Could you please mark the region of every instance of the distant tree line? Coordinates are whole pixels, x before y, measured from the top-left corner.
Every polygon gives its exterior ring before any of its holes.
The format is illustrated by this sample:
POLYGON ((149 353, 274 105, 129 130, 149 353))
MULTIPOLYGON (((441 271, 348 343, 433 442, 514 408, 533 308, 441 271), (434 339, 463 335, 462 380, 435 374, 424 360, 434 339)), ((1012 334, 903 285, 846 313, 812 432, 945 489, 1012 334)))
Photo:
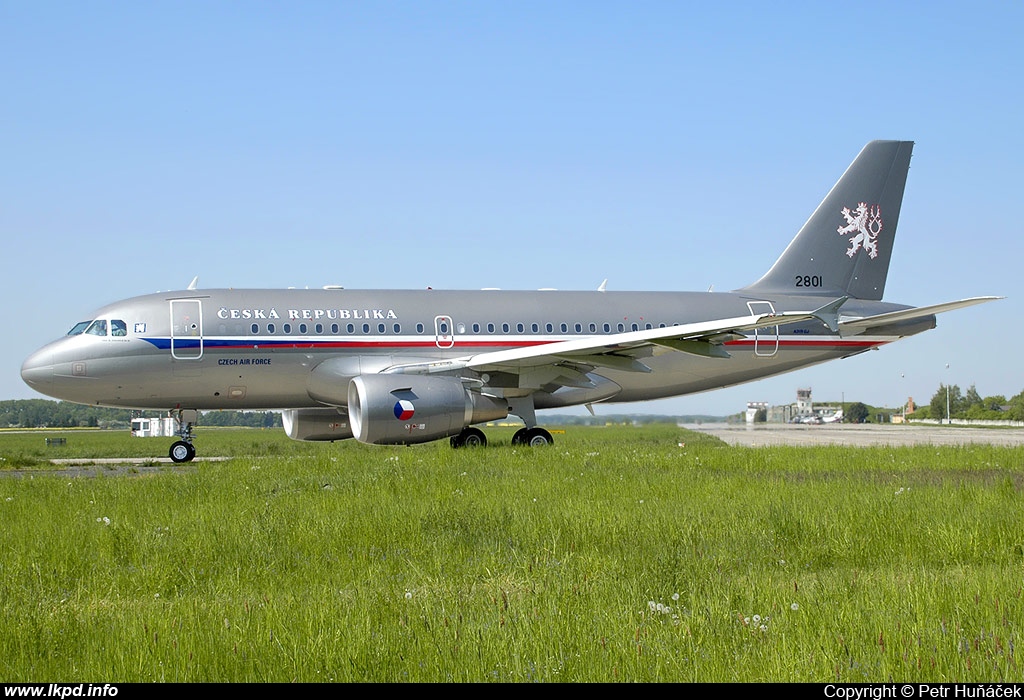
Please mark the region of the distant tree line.
POLYGON ((948 403, 948 417, 954 419, 981 420, 999 420, 1024 421, 1024 391, 1008 399, 1002 395, 982 397, 973 385, 964 393, 958 385, 940 385, 928 405, 919 407, 911 417, 915 419, 929 418, 942 420, 947 418, 947 401, 948 403))
MULTIPOLYGON (((129 429, 133 417, 160 417, 167 414, 163 411, 135 411, 127 409, 106 408, 42 399, 0 401, 0 427, 21 428, 77 428, 81 427, 119 429, 129 429)), ((270 411, 213 411, 204 413, 200 417, 199 425, 264 428, 281 426, 281 414, 270 411)))
MULTIPOLYGON (((1024 421, 1024 391, 1008 399, 1002 395, 982 397, 973 384, 965 393, 956 385, 940 384, 928 404, 915 407, 914 413, 906 413, 907 420, 944 420, 948 418, 961 420, 1024 421)), ((851 402, 845 407, 844 422, 853 423, 876 422, 889 422, 892 415, 902 415, 902 409, 880 408, 868 406, 860 402, 851 402)))

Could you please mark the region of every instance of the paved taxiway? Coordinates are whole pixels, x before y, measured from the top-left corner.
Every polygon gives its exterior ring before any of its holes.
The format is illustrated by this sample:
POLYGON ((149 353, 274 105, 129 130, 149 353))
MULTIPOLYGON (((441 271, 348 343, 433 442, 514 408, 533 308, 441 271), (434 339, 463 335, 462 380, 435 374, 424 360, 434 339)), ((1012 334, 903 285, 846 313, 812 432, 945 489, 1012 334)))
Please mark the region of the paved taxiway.
POLYGON ((988 444, 1006 446, 1024 446, 1024 428, 984 428, 904 424, 823 424, 819 425, 781 424, 759 424, 755 425, 710 423, 706 424, 685 424, 685 428, 715 436, 732 445, 747 446, 802 445, 895 446, 924 444, 941 445, 988 444))

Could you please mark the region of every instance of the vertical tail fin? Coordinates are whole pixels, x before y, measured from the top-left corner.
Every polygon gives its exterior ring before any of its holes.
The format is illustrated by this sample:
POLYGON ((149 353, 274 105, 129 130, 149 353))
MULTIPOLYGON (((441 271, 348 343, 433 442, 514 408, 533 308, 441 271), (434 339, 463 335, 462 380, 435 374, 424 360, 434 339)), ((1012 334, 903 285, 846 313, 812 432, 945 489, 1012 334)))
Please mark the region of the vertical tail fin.
POLYGON ((775 293, 803 293, 850 297, 868 300, 880 300, 883 294, 913 146, 910 141, 873 141, 867 144, 803 226, 774 265, 760 280, 740 290, 761 295, 775 293))

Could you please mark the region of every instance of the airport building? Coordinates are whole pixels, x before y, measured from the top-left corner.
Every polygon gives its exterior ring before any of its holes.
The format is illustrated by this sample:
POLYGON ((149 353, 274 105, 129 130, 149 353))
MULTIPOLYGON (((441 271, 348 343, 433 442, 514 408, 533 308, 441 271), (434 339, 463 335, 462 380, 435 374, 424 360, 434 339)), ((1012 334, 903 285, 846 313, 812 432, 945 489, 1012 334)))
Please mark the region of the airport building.
POLYGON ((798 388, 795 402, 790 404, 768 407, 766 419, 770 423, 814 423, 837 422, 842 419, 842 407, 829 404, 814 405, 811 388, 798 388))

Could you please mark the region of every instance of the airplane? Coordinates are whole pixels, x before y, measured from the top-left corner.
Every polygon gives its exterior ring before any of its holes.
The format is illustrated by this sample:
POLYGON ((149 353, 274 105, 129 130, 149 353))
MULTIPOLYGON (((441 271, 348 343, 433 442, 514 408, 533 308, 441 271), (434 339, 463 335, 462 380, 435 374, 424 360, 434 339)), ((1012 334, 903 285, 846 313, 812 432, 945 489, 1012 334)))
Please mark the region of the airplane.
POLYGON ((829 423, 837 423, 842 422, 843 418, 843 410, 841 409, 828 416, 822 417, 822 423, 828 424, 829 423))
POLYGON ((866 145, 768 271, 754 283, 728 292, 665 292, 609 291, 604 283, 594 290, 352 290, 334 286, 320 289, 199 289, 195 278, 186 290, 142 295, 106 306, 24 360, 20 376, 34 390, 52 397, 89 405, 170 411, 177 419, 177 436, 168 453, 175 463, 194 459, 193 429, 201 412, 220 409, 280 410, 286 435, 296 440, 331 441, 350 439, 376 445, 409 445, 448 438, 454 448, 488 444, 479 425, 516 415, 525 425, 512 436, 512 445, 553 445, 551 433, 538 425, 538 410, 655 400, 731 386, 864 352, 936 327, 936 314, 1002 298, 987 295, 921 307, 882 301, 913 145, 912 141, 878 140, 866 145))

